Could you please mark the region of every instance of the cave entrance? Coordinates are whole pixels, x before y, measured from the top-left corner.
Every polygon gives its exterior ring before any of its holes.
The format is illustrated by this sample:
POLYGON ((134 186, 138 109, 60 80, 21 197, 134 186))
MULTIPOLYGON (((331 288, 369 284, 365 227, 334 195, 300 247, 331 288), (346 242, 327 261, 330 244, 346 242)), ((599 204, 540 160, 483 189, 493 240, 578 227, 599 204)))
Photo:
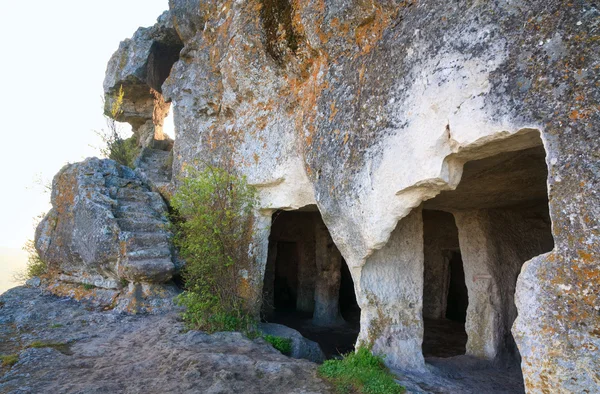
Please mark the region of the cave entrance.
POLYGON ((432 318, 460 324, 464 307, 468 303, 465 319, 467 340, 464 354, 507 367, 506 377, 522 390, 522 375, 519 367, 520 356, 511 332, 512 325, 518 313, 514 301, 517 279, 523 263, 538 255, 551 251, 554 245, 551 230, 546 184, 547 172, 545 153, 539 134, 535 131, 535 138, 528 136, 527 145, 518 150, 516 143, 507 144, 508 151, 465 163, 460 184, 454 191, 445 191, 423 204, 425 244, 425 274, 423 315, 425 324, 423 351, 427 361, 438 366, 444 363, 436 357, 449 357, 451 353, 441 354, 431 351, 427 321, 432 318), (467 302, 459 278, 459 256, 462 264, 467 292, 467 302))
POLYGON ((434 210, 423 210, 424 242, 424 285, 423 314, 424 322, 423 353, 425 357, 449 357, 466 354, 467 335, 465 329, 465 324, 468 305, 468 296, 462 258, 459 245, 458 231, 453 215, 447 212, 434 210))
POLYGON ((332 239, 315 206, 309 206, 297 211, 278 211, 273 216, 263 288, 262 318, 265 322, 282 324, 295 329, 307 338, 318 343, 328 358, 353 350, 359 332, 360 320, 360 310, 357 303, 352 277, 349 269, 332 239))
POLYGON ((451 252, 448 258, 449 262, 449 285, 445 318, 449 320, 465 324, 468 305, 468 292, 464 275, 464 271, 462 257, 460 251, 451 252))

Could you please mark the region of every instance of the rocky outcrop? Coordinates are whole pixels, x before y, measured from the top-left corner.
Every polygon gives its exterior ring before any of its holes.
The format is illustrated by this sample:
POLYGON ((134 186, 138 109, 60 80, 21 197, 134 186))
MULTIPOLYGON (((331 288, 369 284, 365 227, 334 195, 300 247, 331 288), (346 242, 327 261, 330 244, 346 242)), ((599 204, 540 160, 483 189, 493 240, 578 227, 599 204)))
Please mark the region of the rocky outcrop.
POLYGON ((157 26, 171 24, 184 46, 162 87, 166 102, 174 102, 177 137, 174 146, 173 177, 184 176, 186 166, 226 160, 260 190, 253 255, 257 261, 252 282, 260 289, 269 253, 269 235, 274 212, 315 205, 351 272, 362 315, 360 341, 371 345, 392 367, 422 371, 428 369, 422 354, 424 268, 423 209, 439 210, 455 215, 470 301, 467 313, 468 354, 492 361, 502 358, 515 340, 520 352, 526 389, 530 392, 559 391, 598 391, 600 381, 592 371, 600 370, 599 308, 600 210, 597 127, 600 77, 596 71, 600 48, 595 31, 600 10, 588 1, 505 2, 373 1, 203 1, 174 0, 157 26), (522 243, 519 234, 533 235, 536 239, 522 243))
POLYGON ((119 393, 236 393, 329 393, 331 388, 316 375, 317 365, 307 361, 288 358, 261 339, 250 340, 238 333, 218 333, 211 335, 195 331, 185 331, 175 312, 149 316, 134 316, 91 310, 74 301, 41 294, 39 290, 19 287, 0 295, 0 353, 18 355, 18 362, 11 367, 0 365, 0 393, 98 393, 102 392, 119 393), (37 347, 29 346, 35 342, 37 347))
POLYGON ((139 296, 147 299, 156 297, 157 289, 151 289, 151 285, 165 284, 170 281, 176 270, 174 262, 167 207, 160 194, 151 191, 132 170, 113 161, 91 158, 79 163, 66 165, 53 179, 52 208, 37 228, 35 244, 41 258, 48 266, 52 280, 59 280, 51 286, 58 293, 72 293, 72 289, 65 290, 63 284, 68 283, 98 288, 97 299, 108 306, 117 303, 123 308, 133 308, 136 301, 118 298, 121 293, 135 298, 139 296))
POLYGON ((162 96, 162 84, 168 76, 172 65, 179 57, 179 52, 182 48, 182 44, 174 28, 169 14, 165 13, 159 18, 159 22, 151 28, 139 28, 131 39, 123 41, 109 62, 104 83, 104 89, 107 93, 105 103, 106 114, 110 114, 115 97, 122 87, 124 96, 122 106, 117 120, 130 123, 140 146, 168 150, 172 147, 172 142, 168 136, 163 133, 164 120, 169 111, 170 104, 165 102, 162 96))

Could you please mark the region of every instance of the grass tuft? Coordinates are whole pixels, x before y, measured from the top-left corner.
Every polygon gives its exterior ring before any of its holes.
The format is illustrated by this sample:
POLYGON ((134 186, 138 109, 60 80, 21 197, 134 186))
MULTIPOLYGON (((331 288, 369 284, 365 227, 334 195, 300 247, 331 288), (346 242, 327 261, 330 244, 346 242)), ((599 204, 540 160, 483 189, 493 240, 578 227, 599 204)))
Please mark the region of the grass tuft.
POLYGON ((52 342, 34 341, 27 346, 27 348, 37 348, 35 349, 44 348, 51 348, 56 350, 66 355, 71 355, 73 354, 70 349, 70 345, 68 343, 52 342))
POLYGON ((342 394, 358 393, 363 394, 399 394, 404 392, 404 388, 396 383, 394 377, 385 366, 381 357, 373 355, 369 349, 363 347, 358 349, 355 353, 348 353, 340 360, 328 360, 318 368, 319 374, 334 384, 337 393, 342 394))
POLYGON ((2 367, 11 367, 17 363, 19 359, 19 355, 17 354, 13 354, 11 355, 0 355, 0 360, 2 367))
POLYGON ((272 345, 275 349, 279 350, 282 354, 286 355, 290 355, 292 350, 292 340, 289 338, 282 337, 271 335, 264 335, 264 339, 272 345))

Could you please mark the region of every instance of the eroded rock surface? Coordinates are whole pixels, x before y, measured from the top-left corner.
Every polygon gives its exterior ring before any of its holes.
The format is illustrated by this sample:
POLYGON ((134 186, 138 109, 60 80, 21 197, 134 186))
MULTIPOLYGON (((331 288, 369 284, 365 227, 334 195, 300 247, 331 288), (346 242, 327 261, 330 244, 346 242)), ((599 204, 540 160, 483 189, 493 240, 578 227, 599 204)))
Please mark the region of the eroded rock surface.
POLYGON ((165 103, 161 93, 161 86, 170 73, 171 66, 178 59, 182 44, 172 25, 170 14, 166 13, 159 18, 159 22, 154 27, 138 29, 132 38, 122 41, 118 50, 112 57, 108 64, 104 86, 104 90, 108 93, 105 105, 106 111, 109 115, 117 93, 122 89, 124 95, 122 105, 117 120, 130 123, 140 146, 167 150, 171 148, 173 142, 163 132, 164 119, 167 115, 170 107, 170 103, 165 103))
POLYGON ((51 201, 52 209, 39 225, 36 234, 36 247, 42 260, 47 264, 49 272, 46 284, 59 294, 69 294, 81 298, 95 298, 106 307, 118 305, 122 308, 132 308, 144 299, 148 301, 163 294, 165 300, 177 293, 173 286, 163 285, 169 282, 176 271, 171 240, 172 236, 168 228, 168 214, 167 207, 160 194, 151 191, 132 170, 113 161, 91 158, 82 162, 65 166, 54 178, 51 201), (96 294, 86 294, 91 291, 96 294))
POLYGON ((252 282, 260 289, 268 255, 269 235, 273 212, 315 205, 350 270, 362 312, 360 342, 372 344, 392 367, 422 371, 427 368, 422 354, 424 266, 422 205, 442 192, 457 191, 451 206, 442 197, 435 208, 451 213, 458 219, 460 246, 467 251, 469 297, 476 296, 467 317, 470 334, 468 352, 492 362, 512 345, 510 326, 517 310, 511 305, 515 296, 519 316, 511 330, 520 352, 527 391, 599 391, 600 349, 600 234, 599 155, 598 123, 600 41, 595 38, 600 12, 596 3, 585 1, 414 1, 290 0, 206 1, 170 0, 170 13, 164 15, 158 25, 170 23, 184 46, 162 87, 165 101, 175 103, 176 142, 174 146, 173 175, 176 180, 188 166, 222 162, 223 158, 260 190, 253 255, 257 263, 252 282), (551 217, 552 250, 547 253, 547 234, 525 246, 511 238, 524 230, 513 220, 494 220, 487 210, 523 208, 535 200, 541 203, 551 217), (510 154, 543 148, 542 166, 546 172, 501 170, 510 167, 510 154), (459 188, 470 163, 488 159, 496 163, 473 179, 481 187, 477 195, 459 188), (464 215, 467 208, 481 221, 478 228, 464 215), (502 252, 496 249, 505 242, 512 244, 502 252))
POLYGON ((329 388, 316 374, 317 364, 285 357, 262 339, 252 341, 237 333, 220 333, 209 335, 195 331, 185 332, 174 311, 168 314, 138 317, 106 312, 91 311, 75 301, 42 294, 39 290, 19 287, 0 295, 0 354, 18 354, 20 360, 10 368, 0 368, 0 392, 5 393, 164 393, 168 392, 185 393, 329 393, 329 388), (27 348, 35 340, 40 344, 40 348, 27 348), (42 344, 53 344, 50 348, 42 344))

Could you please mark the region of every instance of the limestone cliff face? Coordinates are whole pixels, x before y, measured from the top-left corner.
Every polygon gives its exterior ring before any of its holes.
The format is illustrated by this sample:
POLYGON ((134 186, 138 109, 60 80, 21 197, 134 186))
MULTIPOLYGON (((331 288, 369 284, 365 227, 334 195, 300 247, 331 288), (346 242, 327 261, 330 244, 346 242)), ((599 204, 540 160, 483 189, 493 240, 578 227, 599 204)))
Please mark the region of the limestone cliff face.
MULTIPOLYGON (((105 89, 109 96, 118 85, 135 77, 140 91, 155 92, 154 101, 174 103, 175 131, 173 177, 185 176, 185 168, 203 162, 229 162, 259 188, 261 200, 255 246, 257 286, 261 287, 267 259, 271 214, 315 204, 352 274, 362 315, 359 341, 369 343, 395 367, 419 370, 426 368, 421 354, 424 256, 422 208, 444 210, 455 214, 461 251, 475 262, 465 269, 470 300, 467 316, 467 353, 492 360, 503 354, 516 312, 510 309, 517 274, 516 304, 519 316, 512 329, 521 356, 526 388, 531 392, 597 390, 600 386, 600 317, 600 223, 598 114, 600 41, 595 37, 600 11, 590 1, 482 2, 308 0, 189 1, 170 0, 170 13, 163 15, 153 30, 175 32, 179 40, 154 39, 169 54, 181 48, 177 58, 165 55, 159 78, 137 77, 137 69, 148 67, 153 50, 135 49, 141 35, 121 47, 109 65, 105 89), (499 165, 485 160, 540 148, 543 169, 541 186, 527 194, 532 181, 504 181, 504 192, 491 190, 500 183, 487 184, 479 195, 461 194, 461 203, 438 200, 459 187, 465 166, 477 162, 473 179, 483 179, 499 165), (547 200, 552 227, 551 240, 534 241, 537 247, 521 246, 493 230, 498 223, 519 222, 529 217, 520 211, 485 211, 504 209, 509 199, 519 206, 533 198, 547 200), (511 270, 498 269, 503 261, 520 261, 511 270), (480 196, 488 193, 494 204, 480 196)), ((514 234, 532 233, 515 227, 514 234)), ((519 160, 504 156, 508 164, 519 160)))

